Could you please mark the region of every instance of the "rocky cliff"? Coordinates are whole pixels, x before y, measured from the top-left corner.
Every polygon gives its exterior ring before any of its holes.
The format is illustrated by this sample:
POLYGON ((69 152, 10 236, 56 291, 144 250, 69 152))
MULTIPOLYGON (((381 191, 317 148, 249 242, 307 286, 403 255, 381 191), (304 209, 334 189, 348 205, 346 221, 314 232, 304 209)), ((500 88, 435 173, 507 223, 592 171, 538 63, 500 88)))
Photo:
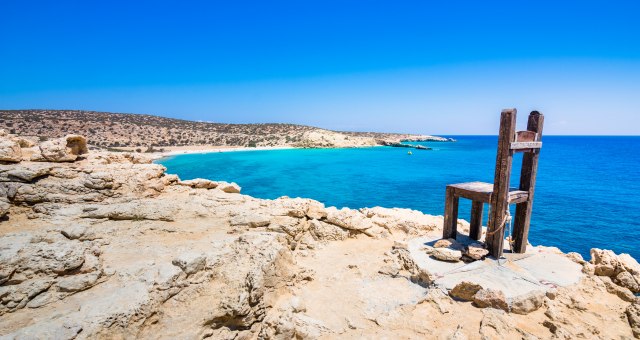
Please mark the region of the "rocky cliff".
MULTIPOLYGON (((8 339, 169 338, 258 339, 370 338, 526 339, 549 338, 599 338, 603 339, 640 337, 640 304, 634 293, 640 292, 640 265, 628 255, 593 249, 590 261, 546 247, 530 247, 532 256, 556 257, 578 269, 574 284, 558 285, 538 281, 547 289, 511 298, 494 286, 468 283, 473 274, 449 290, 438 283, 448 274, 438 274, 437 267, 446 263, 493 264, 480 246, 463 246, 451 240, 442 240, 432 246, 413 247, 417 238, 441 234, 442 217, 399 208, 337 209, 309 199, 283 197, 270 201, 243 195, 237 184, 202 179, 182 180, 138 153, 89 152, 83 136, 72 135, 36 144, 12 135, 0 135, 0 337, 8 339), (421 266, 420 257, 445 260, 432 268, 421 266)), ((459 220, 460 230, 468 230, 468 223, 459 220)), ((498 264, 511 269, 516 262, 498 264)))

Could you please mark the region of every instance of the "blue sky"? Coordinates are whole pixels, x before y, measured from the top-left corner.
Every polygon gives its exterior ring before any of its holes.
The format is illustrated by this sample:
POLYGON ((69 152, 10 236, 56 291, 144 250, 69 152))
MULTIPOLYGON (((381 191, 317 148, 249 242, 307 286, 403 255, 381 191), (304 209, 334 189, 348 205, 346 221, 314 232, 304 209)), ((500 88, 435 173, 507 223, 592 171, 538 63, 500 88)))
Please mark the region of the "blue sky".
POLYGON ((522 117, 534 108, 547 114, 545 130, 550 134, 640 134, 640 1, 535 1, 474 2, 452 1, 439 3, 390 1, 193 2, 159 1, 62 1, 38 2, 4 1, 0 5, 0 109, 38 108, 76 109, 154 114, 185 119, 239 123, 262 122, 291 122, 341 130, 361 130, 445 134, 496 134, 499 110, 517 106, 522 117))

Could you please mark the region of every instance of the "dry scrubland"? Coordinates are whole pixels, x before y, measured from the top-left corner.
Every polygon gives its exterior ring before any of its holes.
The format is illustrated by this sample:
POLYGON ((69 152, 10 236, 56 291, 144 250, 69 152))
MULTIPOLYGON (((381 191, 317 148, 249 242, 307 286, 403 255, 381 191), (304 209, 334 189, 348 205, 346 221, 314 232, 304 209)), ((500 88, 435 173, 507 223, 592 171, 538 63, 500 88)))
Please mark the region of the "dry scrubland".
POLYGON ((0 128, 17 135, 37 137, 41 139, 62 137, 71 132, 86 136, 92 146, 104 148, 118 148, 122 147, 145 150, 152 146, 156 148, 183 146, 237 146, 241 147, 262 146, 330 147, 372 146, 384 143, 396 143, 403 139, 422 140, 445 140, 438 137, 418 135, 350 132, 346 133, 331 131, 308 126, 289 124, 225 124, 189 121, 148 115, 69 110, 0 110, 0 128))
MULTIPOLYGON (((591 261, 547 247, 534 248, 562 258, 583 273, 575 284, 505 300, 502 292, 462 282, 450 291, 438 286, 432 272, 415 264, 408 245, 415 237, 441 235, 443 218, 405 209, 372 208, 339 210, 309 199, 283 197, 272 201, 242 195, 237 184, 204 180, 182 180, 140 154, 87 151, 85 137, 74 135, 35 144, 26 139, 0 133, 0 336, 7 339, 183 338, 242 339, 389 338, 488 339, 627 339, 640 336, 640 303, 632 292, 640 292, 640 265, 632 257, 594 248, 591 261)), ((449 242, 442 242, 445 248, 423 248, 431 254, 457 254, 453 261, 485 261, 481 249, 448 249, 449 242)), ((468 232, 468 223, 460 220, 459 229, 468 232)))

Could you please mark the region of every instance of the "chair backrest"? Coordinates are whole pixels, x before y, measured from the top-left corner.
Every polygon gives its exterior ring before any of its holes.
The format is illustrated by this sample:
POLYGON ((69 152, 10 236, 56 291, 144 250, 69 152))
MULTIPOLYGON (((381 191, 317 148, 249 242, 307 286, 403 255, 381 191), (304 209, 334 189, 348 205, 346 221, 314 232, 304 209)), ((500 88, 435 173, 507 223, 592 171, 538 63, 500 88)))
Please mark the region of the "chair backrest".
MULTIPOLYGON (((535 110, 530 113, 526 131, 515 132, 517 109, 507 109, 502 111, 501 116, 496 164, 491 202, 491 210, 488 225, 489 235, 486 242, 492 255, 498 257, 502 254, 504 235, 504 226, 508 212, 509 206, 508 198, 513 156, 515 152, 525 152, 523 158, 519 190, 529 191, 529 203, 532 199, 537 169, 537 162, 539 151, 542 145, 541 141, 544 116, 535 110)), ((526 238, 529 223, 527 222, 524 237, 524 247, 526 247, 526 238)), ((526 216, 525 220, 530 214, 531 209, 529 205, 526 216)), ((516 244, 517 247, 523 244, 516 244)))

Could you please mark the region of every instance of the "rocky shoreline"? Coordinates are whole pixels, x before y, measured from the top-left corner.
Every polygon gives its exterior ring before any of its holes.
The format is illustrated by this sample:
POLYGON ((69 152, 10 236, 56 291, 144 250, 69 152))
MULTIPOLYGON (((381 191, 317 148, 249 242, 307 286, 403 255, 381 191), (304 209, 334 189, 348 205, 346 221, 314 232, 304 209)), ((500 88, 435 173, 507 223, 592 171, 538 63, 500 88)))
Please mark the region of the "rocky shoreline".
MULTIPOLYGON (((42 338, 70 339, 105 338, 212 338, 216 339, 417 338, 469 339, 624 338, 640 337, 640 300, 640 264, 630 256, 593 248, 588 262, 576 253, 564 254, 553 247, 531 246, 530 255, 561 260, 579 272, 568 285, 545 283, 545 290, 511 297, 508 291, 472 282, 473 276, 450 287, 443 280, 450 278, 438 266, 492 265, 481 245, 442 240, 429 245, 419 238, 437 239, 441 233, 442 217, 400 208, 337 209, 309 199, 283 197, 270 201, 243 195, 238 184, 202 179, 182 180, 141 153, 90 152, 85 137, 74 135, 39 143, 0 132, 0 339, 42 338)), ((468 231, 468 223, 459 219, 459 230, 468 231)), ((502 265, 510 268, 520 263, 515 259, 502 265)))

